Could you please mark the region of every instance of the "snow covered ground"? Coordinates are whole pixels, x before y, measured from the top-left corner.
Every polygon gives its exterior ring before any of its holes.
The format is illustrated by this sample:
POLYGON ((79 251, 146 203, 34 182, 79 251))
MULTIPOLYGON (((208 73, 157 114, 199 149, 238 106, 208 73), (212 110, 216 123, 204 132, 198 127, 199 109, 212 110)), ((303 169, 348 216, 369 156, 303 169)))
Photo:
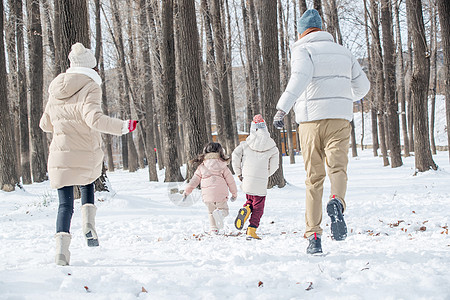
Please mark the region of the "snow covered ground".
MULTIPOLYGON (((230 205, 230 216, 226 218, 225 228, 219 236, 207 236, 208 225, 206 207, 199 200, 189 207, 176 206, 170 201, 169 192, 174 184, 148 182, 147 169, 132 173, 120 171, 108 174, 116 194, 97 194, 96 201, 98 208, 97 229, 100 239, 100 248, 87 248, 81 233, 80 201, 77 201, 72 223, 71 265, 63 268, 54 264, 54 235, 57 206, 57 195, 47 182, 25 186, 26 191, 0 192, 0 299, 255 299, 450 299, 450 240, 447 227, 450 222, 450 166, 447 152, 439 152, 434 158, 441 169, 414 176, 414 157, 404 158, 404 166, 394 169, 382 166, 382 158, 373 158, 371 150, 359 151, 359 158, 350 158, 346 219, 349 230, 349 237, 343 242, 331 241, 327 214, 323 219, 323 248, 327 255, 313 258, 305 253, 307 242, 303 237, 304 226, 304 181, 303 160, 298 156, 295 166, 284 161, 285 175, 289 185, 282 189, 275 188, 269 191, 265 212, 258 232, 263 240, 247 241, 233 226, 235 215, 244 201, 244 194, 240 193, 238 200, 230 205)), ((325 183, 324 201, 329 192, 328 179, 325 183)))

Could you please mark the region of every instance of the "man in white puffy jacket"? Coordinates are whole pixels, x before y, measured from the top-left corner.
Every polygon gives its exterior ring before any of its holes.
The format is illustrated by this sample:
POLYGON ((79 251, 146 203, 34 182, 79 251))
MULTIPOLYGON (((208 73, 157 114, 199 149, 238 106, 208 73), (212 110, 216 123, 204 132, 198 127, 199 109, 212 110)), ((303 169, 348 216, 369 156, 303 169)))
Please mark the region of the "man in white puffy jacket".
POLYGON ((348 49, 334 42, 332 35, 322 30, 322 21, 317 11, 309 8, 302 16, 299 21, 299 28, 300 38, 292 47, 291 77, 285 91, 280 98, 277 104, 277 113, 274 118, 274 126, 280 129, 284 126, 283 119, 292 107, 295 113, 296 122, 300 124, 299 129, 300 143, 306 171, 306 210, 305 219, 306 223, 305 236, 310 241, 306 253, 311 254, 322 253, 321 242, 320 238, 323 231, 320 226, 322 219, 322 206, 323 184, 326 175, 324 163, 326 163, 328 174, 331 184, 331 191, 330 200, 327 205, 327 212, 331 219, 331 235, 334 240, 344 240, 347 235, 347 230, 343 215, 346 205, 344 200, 347 187, 347 171, 349 142, 351 130, 350 122, 353 117, 353 102, 359 100, 365 96, 370 88, 370 83, 358 62, 348 49))
POLYGON ((279 165, 279 151, 273 139, 271 138, 264 120, 260 114, 253 117, 251 125, 250 134, 232 153, 232 165, 235 173, 242 182, 241 188, 246 194, 247 201, 239 211, 235 223, 236 228, 241 230, 249 216, 251 216, 247 230, 247 239, 260 239, 256 232, 263 214, 267 190, 268 178, 275 173, 279 165))

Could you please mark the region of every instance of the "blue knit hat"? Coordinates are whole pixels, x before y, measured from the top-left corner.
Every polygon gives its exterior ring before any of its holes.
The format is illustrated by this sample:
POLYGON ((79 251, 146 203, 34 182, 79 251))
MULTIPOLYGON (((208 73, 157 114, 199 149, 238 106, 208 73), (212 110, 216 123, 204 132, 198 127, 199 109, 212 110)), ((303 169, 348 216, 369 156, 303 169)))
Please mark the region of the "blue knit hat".
POLYGON ((308 9, 301 17, 299 20, 299 26, 298 30, 299 34, 301 34, 306 30, 313 27, 317 28, 322 29, 322 20, 317 10, 315 9, 308 9))

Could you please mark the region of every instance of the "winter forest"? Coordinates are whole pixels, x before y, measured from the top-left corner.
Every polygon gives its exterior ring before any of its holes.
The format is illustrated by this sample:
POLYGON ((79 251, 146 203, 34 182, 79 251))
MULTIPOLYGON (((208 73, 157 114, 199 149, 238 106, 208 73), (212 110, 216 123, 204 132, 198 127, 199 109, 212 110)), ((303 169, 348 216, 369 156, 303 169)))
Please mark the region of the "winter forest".
MULTIPOLYGON (((450 164, 450 0, 76 0, 1 0, 0 91, 0 253, 4 260, 0 265, 0 299, 78 299, 96 294, 96 299, 341 299, 448 299, 450 280, 448 222, 450 164), (347 203, 348 237, 345 242, 334 241, 329 234, 328 215, 324 214, 323 257, 310 257, 305 255, 305 164, 302 158, 299 128, 292 110, 284 117, 284 129, 273 127, 278 102, 291 77, 292 46, 299 39, 298 20, 311 7, 318 11, 323 23, 322 28, 354 55, 370 81, 370 92, 353 105, 349 154, 347 203), (123 120, 138 120, 136 130, 122 136, 102 134, 103 165, 101 175, 94 183, 100 246, 91 250, 82 242, 80 188, 75 188, 75 203, 72 224, 72 259, 68 270, 54 265, 54 226, 58 208, 58 192, 50 187, 47 164, 53 135, 40 129, 40 122, 49 98, 49 86, 53 79, 68 69, 71 46, 78 42, 93 51, 101 81, 101 108, 104 115, 123 120), (245 232, 235 230, 233 220, 245 201, 245 194, 240 190, 218 237, 208 234, 207 211, 202 203, 199 189, 193 190, 189 204, 179 205, 180 193, 198 168, 192 162, 210 141, 220 143, 228 156, 249 136, 253 116, 261 114, 279 151, 278 169, 268 178, 266 207, 259 230, 262 241, 245 241, 245 232)), ((328 178, 324 184, 324 199, 331 192, 328 178)), ((238 186, 241 182, 230 164, 230 169, 238 186)))

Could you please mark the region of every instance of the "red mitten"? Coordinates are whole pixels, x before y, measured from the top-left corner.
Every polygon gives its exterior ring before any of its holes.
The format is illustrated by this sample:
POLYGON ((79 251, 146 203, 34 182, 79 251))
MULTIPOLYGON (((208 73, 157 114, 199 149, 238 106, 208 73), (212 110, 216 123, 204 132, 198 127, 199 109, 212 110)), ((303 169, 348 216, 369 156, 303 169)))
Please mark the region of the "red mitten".
POLYGON ((129 132, 131 132, 135 130, 137 126, 138 121, 136 120, 128 120, 128 128, 129 132))

